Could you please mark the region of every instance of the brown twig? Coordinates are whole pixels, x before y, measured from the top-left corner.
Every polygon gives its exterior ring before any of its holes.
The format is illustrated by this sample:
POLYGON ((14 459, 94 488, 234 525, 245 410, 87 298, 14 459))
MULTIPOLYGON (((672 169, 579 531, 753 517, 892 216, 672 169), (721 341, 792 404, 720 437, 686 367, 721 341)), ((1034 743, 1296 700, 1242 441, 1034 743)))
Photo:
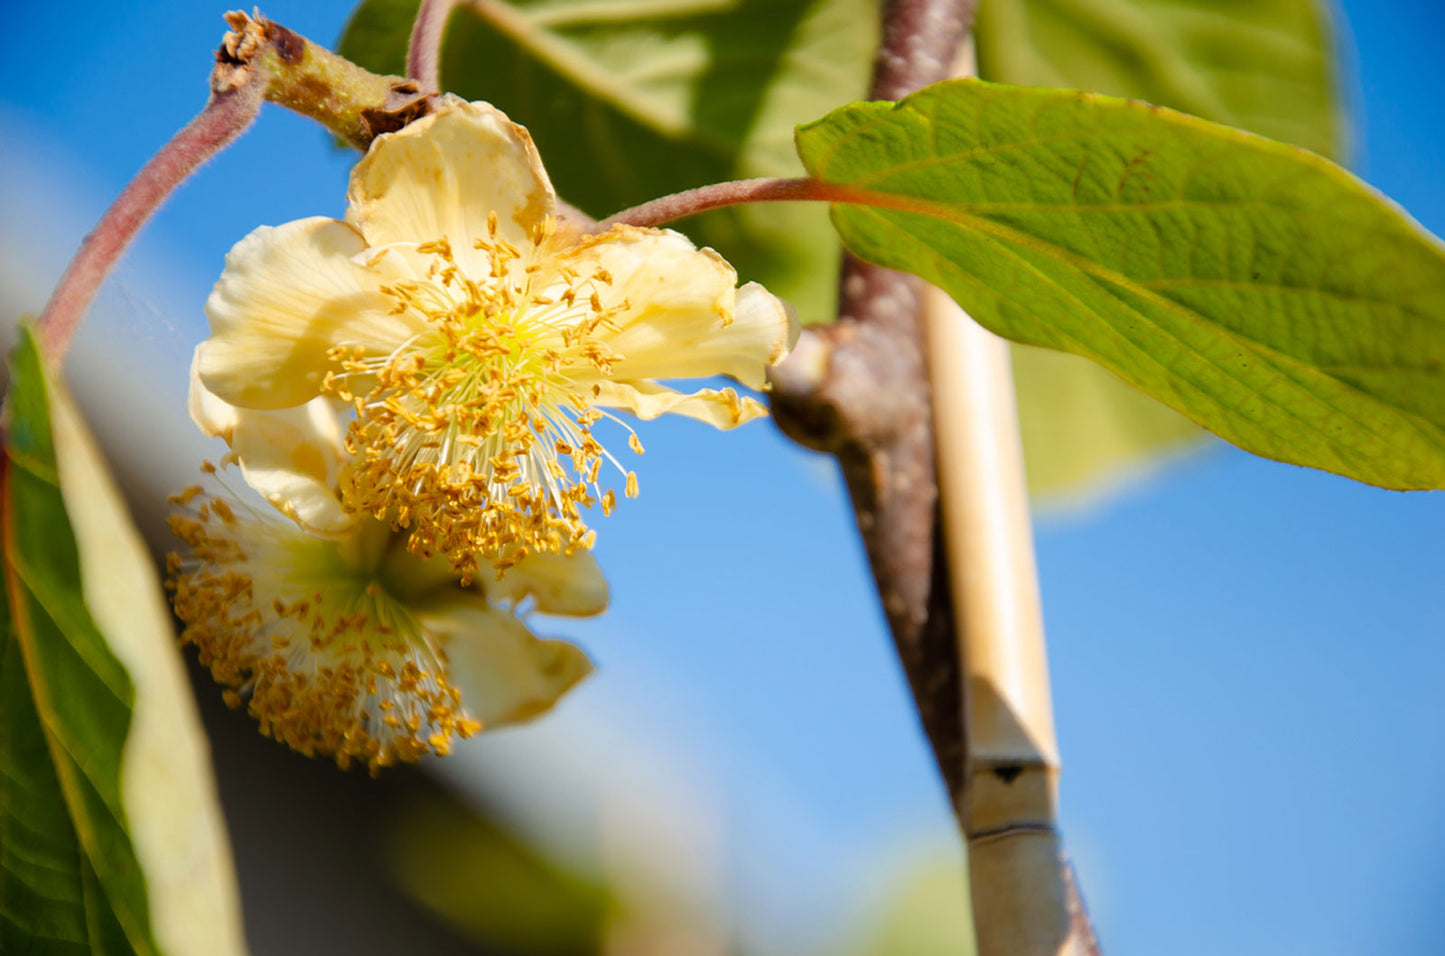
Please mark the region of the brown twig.
POLYGON ((144 165, 84 240, 51 295, 38 321, 38 334, 43 354, 53 363, 59 363, 91 301, 136 233, 181 182, 245 130, 257 114, 263 99, 260 83, 241 81, 213 93, 205 108, 144 165))
POLYGON ((407 76, 418 84, 422 91, 428 93, 441 93, 441 50, 447 23, 452 13, 460 4, 460 0, 422 0, 415 19, 408 43, 407 62, 407 76))
MULTIPOLYGON (((832 452, 840 460, 886 616, 925 730, 954 807, 961 811, 964 768, 961 683, 953 614, 937 529, 938 509, 928 374, 923 357, 920 317, 921 280, 847 257, 840 283, 840 321, 814 333, 773 375, 772 408, 781 428, 800 443, 832 452)), ((890 0, 885 6, 883 45, 876 64, 872 97, 893 100, 947 77, 956 51, 971 23, 975 0, 890 0)))
MULTIPOLYGON (((774 412, 782 428, 802 443, 832 451, 842 464, 886 615, 921 718, 967 840, 980 954, 1018 956, 1097 954, 1099 949, 1060 846, 1055 820, 1057 767, 1016 426, 1010 424, 1012 393, 1002 344, 938 333, 968 331, 987 336, 948 302, 950 313, 925 322, 924 299, 942 296, 915 278, 848 259, 845 265, 838 323, 811 336, 774 374, 774 412), (928 350, 953 349, 978 360, 997 402, 970 395, 960 408, 959 361, 939 362, 948 378, 932 385, 923 347, 930 328, 939 338, 928 350), (1029 686, 995 688, 983 678, 1003 673, 1029 686), (945 463, 952 477, 941 510, 939 476, 945 463), (942 530, 943 510, 951 520, 947 536, 942 530)), ((884 39, 872 93, 892 100, 950 75, 974 8, 970 0, 893 0, 885 5, 884 39)))

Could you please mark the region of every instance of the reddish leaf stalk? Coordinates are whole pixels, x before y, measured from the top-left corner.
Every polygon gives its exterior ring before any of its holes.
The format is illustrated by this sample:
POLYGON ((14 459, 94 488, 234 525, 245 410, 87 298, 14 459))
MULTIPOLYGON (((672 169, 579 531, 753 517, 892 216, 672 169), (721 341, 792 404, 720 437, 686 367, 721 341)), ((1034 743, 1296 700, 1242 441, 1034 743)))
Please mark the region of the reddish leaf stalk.
POLYGON ((658 198, 617 213, 598 224, 597 231, 604 231, 613 225, 654 226, 713 209, 747 203, 786 201, 845 201, 842 188, 807 178, 786 179, 758 178, 713 184, 658 198))
POLYGON ((248 82, 214 94, 203 110, 151 158, 100 219, 94 230, 88 234, 58 283, 40 317, 37 331, 43 353, 51 363, 58 363, 68 347, 81 320, 100 287, 136 233, 181 182, 246 129, 257 114, 263 99, 260 83, 248 82))

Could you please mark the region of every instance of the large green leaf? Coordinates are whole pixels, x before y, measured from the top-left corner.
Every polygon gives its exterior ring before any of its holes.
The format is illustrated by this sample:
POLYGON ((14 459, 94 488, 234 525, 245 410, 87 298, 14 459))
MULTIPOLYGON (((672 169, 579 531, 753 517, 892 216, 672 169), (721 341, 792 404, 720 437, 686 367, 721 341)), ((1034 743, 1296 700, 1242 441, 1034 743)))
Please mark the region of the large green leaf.
MULTIPOLYGON (((1083 89, 1145 100, 1305 146, 1327 156, 1339 156, 1345 138, 1328 13, 1320 0, 982 0, 974 29, 980 77, 1017 85, 1083 89)), ((1046 496, 1106 484, 1123 468, 1143 466, 1159 453, 1195 444, 1204 435, 1192 423, 1081 358, 1015 347, 1014 365, 1031 489, 1046 496)))
POLYGON ((201 954, 243 953, 234 880, 205 747, 152 565, 89 436, 63 389, 48 381, 32 336, 26 331, 13 357, 5 441, 3 500, 3 566, 10 611, 0 675, 0 711, 7 717, 0 741, 0 847, 0 943, 6 951, 201 954))
MULTIPOLYGON (((459 94, 492 102, 530 129, 560 195, 593 215, 605 215, 657 196, 723 180, 756 176, 794 176, 802 172, 791 144, 793 126, 864 93, 878 36, 877 0, 486 0, 486 21, 467 9, 454 15, 444 48, 443 85, 459 94)), ((832 319, 839 250, 822 210, 803 203, 723 210, 680 225, 698 241, 716 247, 745 274, 794 302, 806 323, 832 319)), ((366 0, 357 8, 339 44, 339 52, 371 70, 400 73, 417 0, 366 0)))
POLYGON ((1445 251, 1436 240, 1358 180, 1313 153, 1159 108, 1097 95, 1004 87, 973 80, 933 86, 898 103, 853 104, 798 130, 799 153, 815 178, 847 188, 850 201, 832 205, 833 220, 849 249, 874 262, 915 272, 943 287, 983 326, 1016 341, 1084 355, 1238 445, 1263 456, 1318 467, 1391 488, 1445 486, 1445 251))

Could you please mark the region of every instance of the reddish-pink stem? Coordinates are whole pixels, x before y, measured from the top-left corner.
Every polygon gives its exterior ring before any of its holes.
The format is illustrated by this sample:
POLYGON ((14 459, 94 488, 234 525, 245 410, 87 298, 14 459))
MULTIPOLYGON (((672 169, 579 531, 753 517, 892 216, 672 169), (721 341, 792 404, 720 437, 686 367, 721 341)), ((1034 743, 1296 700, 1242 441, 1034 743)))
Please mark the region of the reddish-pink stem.
POLYGON ((441 48, 447 23, 452 12, 459 4, 459 0, 422 0, 415 19, 409 41, 407 59, 407 77, 417 82, 427 94, 441 92, 440 66, 441 62, 441 48))
POLYGON ((177 185, 244 130, 260 110, 263 84, 252 82, 213 95, 204 110, 152 157, 101 218, 95 229, 85 238, 45 306, 36 327, 43 354, 53 363, 58 364, 95 294, 137 232, 177 185))
POLYGON ((603 231, 614 225, 655 226, 712 209, 748 203, 786 201, 821 201, 826 202, 857 201, 857 195, 845 188, 809 178, 784 179, 760 178, 714 184, 658 198, 615 214, 597 225, 597 231, 603 231))

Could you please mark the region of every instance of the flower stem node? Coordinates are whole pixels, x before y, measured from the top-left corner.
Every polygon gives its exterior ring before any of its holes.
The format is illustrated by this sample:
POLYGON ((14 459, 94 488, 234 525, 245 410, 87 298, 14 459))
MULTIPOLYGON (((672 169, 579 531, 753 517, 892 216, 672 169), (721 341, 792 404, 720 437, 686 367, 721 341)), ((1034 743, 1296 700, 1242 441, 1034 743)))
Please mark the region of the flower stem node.
POLYGON ((318 121, 351 146, 363 150, 381 133, 398 130, 430 110, 433 98, 411 79, 374 74, 262 15, 231 11, 224 16, 230 29, 218 49, 210 83, 214 93, 232 91, 253 83, 259 86, 265 98, 318 121))
MULTIPOLYGON (((596 503, 609 513, 617 502, 603 469, 622 476, 627 497, 636 497, 638 479, 603 445, 602 431, 620 428, 634 454, 642 447, 615 410, 649 419, 671 411, 727 429, 766 413, 761 404, 730 389, 678 392, 657 381, 725 375, 752 389, 764 388, 767 368, 784 357, 798 335, 793 310, 753 282, 738 288, 736 272, 721 257, 674 232, 622 225, 588 236, 557 219, 557 201, 528 133, 491 106, 445 97, 435 113, 375 140, 352 174, 345 221, 313 218, 255 231, 233 249, 206 307, 213 335, 197 351, 198 385, 244 416, 300 407, 320 397, 349 410, 339 482, 343 510, 407 530, 408 546, 417 556, 444 555, 462 579, 476 575, 481 554, 500 570, 530 554, 570 554, 595 540, 584 513, 596 503)), ((270 499, 293 517, 324 512, 304 499, 323 484, 300 477, 270 499)), ((281 469, 290 455, 273 455, 281 469)))

